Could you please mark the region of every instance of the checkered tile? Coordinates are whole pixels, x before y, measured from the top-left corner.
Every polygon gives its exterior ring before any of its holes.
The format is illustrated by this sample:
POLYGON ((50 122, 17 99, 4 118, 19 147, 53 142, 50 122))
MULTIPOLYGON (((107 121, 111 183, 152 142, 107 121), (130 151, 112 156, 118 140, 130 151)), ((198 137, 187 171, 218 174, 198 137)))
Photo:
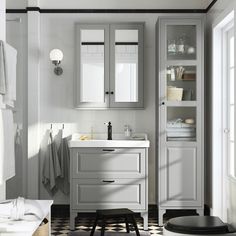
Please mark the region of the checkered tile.
MULTIPOLYGON (((68 235, 69 231, 70 233, 69 226, 69 217, 53 217, 52 220, 52 230, 51 235, 56 235, 63 236, 68 235)), ((91 231, 92 226, 95 218, 95 214, 82 214, 84 215, 79 214, 79 215, 76 219, 76 228, 74 232, 86 232, 91 231)), ((151 235, 151 236, 155 236, 162 235, 162 227, 159 227, 157 223, 157 219, 153 213, 149 218, 148 229, 151 235)), ((126 232, 125 224, 123 223, 110 223, 106 224, 106 232, 126 232)), ((142 218, 140 217, 136 217, 138 227, 141 231, 143 229, 143 225, 142 218)), ((97 231, 101 231, 101 227, 97 225, 96 229, 97 231)), ((132 226, 130 229, 133 230, 132 226)))

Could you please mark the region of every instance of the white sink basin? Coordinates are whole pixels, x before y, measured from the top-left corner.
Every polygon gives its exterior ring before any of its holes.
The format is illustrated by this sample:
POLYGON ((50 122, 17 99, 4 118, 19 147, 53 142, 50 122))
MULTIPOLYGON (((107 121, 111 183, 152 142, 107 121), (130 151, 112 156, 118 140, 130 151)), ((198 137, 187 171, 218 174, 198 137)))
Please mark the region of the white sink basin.
POLYGON ((73 133, 72 138, 69 142, 69 148, 78 147, 127 147, 142 148, 151 146, 149 140, 147 140, 147 135, 143 134, 136 134, 132 137, 134 138, 127 139, 121 134, 113 134, 113 140, 106 140, 105 137, 107 135, 101 134, 94 134, 93 137, 95 139, 84 140, 80 140, 81 136, 86 135, 89 139, 91 135, 81 134, 74 134, 73 133))

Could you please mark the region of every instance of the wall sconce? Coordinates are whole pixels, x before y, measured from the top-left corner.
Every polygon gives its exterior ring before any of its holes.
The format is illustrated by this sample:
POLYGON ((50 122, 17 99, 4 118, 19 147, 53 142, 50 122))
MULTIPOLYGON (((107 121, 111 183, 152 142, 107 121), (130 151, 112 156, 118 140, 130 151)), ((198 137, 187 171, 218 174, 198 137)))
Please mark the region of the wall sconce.
POLYGON ((59 66, 63 58, 63 52, 59 49, 53 49, 52 51, 51 49, 50 55, 50 59, 55 66, 54 71, 55 74, 59 76, 60 75, 63 73, 63 69, 59 66))

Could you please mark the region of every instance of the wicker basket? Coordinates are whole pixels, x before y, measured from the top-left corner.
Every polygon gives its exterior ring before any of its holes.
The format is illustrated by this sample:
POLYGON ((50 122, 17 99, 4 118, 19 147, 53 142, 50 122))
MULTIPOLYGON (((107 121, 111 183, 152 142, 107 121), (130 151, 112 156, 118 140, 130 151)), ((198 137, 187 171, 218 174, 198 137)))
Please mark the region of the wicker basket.
POLYGON ((183 93, 183 88, 179 88, 173 87, 168 86, 167 89, 167 100, 170 101, 182 101, 183 93))
POLYGON ((48 236, 49 234, 49 223, 47 219, 45 218, 42 222, 38 228, 34 233, 32 236, 48 236))

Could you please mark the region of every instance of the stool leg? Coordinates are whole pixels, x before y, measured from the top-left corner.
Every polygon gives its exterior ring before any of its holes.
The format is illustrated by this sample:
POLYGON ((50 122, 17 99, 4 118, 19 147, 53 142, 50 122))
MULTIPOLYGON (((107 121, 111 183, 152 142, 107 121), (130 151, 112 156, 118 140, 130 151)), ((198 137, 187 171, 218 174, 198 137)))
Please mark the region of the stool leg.
POLYGON ((139 232, 136 221, 133 214, 132 216, 131 214, 131 218, 135 231, 137 236, 140 236, 139 232))
POLYGON ((90 235, 90 236, 94 236, 93 235, 95 231, 98 220, 98 215, 96 215, 95 221, 91 232, 90 235))
POLYGON ((105 218, 102 218, 102 223, 101 236, 104 236, 105 232, 105 218))
POLYGON ((126 216, 125 215, 125 219, 126 229, 127 233, 130 233, 129 225, 128 221, 128 217, 126 216))

